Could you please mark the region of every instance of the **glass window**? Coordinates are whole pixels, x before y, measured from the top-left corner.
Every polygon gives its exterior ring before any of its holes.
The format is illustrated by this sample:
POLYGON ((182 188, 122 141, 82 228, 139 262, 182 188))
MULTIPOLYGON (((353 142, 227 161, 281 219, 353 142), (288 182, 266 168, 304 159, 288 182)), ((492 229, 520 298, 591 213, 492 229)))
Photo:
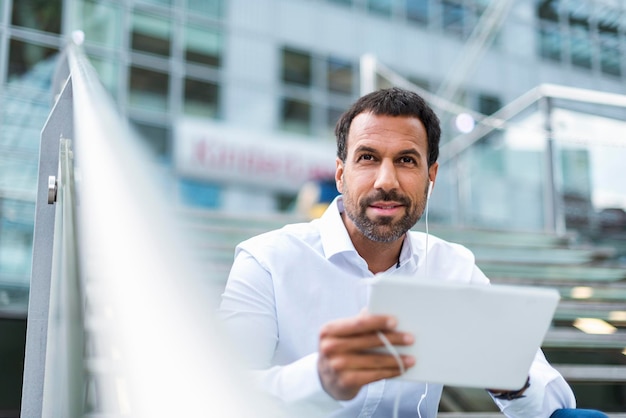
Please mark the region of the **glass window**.
POLYGON ((478 109, 479 113, 486 115, 491 115, 500 109, 502 106, 501 100, 498 97, 484 94, 480 94, 478 98, 478 109))
POLYGON ((158 72, 137 67, 131 67, 130 72, 129 103, 133 106, 148 110, 167 111, 167 103, 169 80, 169 75, 164 73, 158 72))
POLYGON ((340 109, 331 107, 327 109, 327 126, 330 138, 334 136, 335 127, 339 119, 345 110, 346 109, 340 109))
POLYGON ((94 0, 85 0, 76 4, 79 9, 77 27, 84 31, 86 44, 93 43, 106 46, 112 48, 117 48, 121 47, 122 21, 121 7, 119 5, 102 2, 94 0))
POLYGON ((178 190, 180 194, 181 203, 192 206, 215 208, 220 207, 222 204, 221 188, 219 186, 200 181, 182 178, 179 182, 178 190))
POLYGON ((310 103, 288 98, 284 98, 282 101, 281 118, 281 126, 283 130, 309 135, 311 132, 311 107, 310 103))
POLYGON ((427 24, 429 15, 429 4, 428 0, 406 0, 406 16, 409 21, 416 22, 422 24, 427 24))
POLYGON ((186 78, 184 88, 184 112, 187 114, 215 118, 219 116, 219 86, 215 83, 186 78))
POLYGON ((282 72, 282 88, 286 97, 280 99, 279 114, 278 118, 281 129, 302 134, 328 137, 332 137, 335 123, 341 113, 353 98, 358 80, 358 66, 351 60, 335 56, 319 56, 284 46, 281 52, 283 65, 282 72), (306 91, 295 86, 304 86, 311 89, 306 91))
POLYGON ((392 12, 392 6, 393 0, 367 0, 367 6, 369 11, 385 16, 391 16, 392 12))
POLYGON ((621 76, 621 70, 620 63, 622 56, 620 52, 619 38, 617 24, 613 26, 604 25, 600 24, 599 29, 600 66, 602 72, 617 76, 621 76))
MULTIPOLYGON (((55 58, 57 51, 51 48, 12 39, 10 42, 9 53, 9 58, 8 77, 9 81, 17 77, 24 75, 30 71, 38 64, 48 59, 53 60, 55 58)), ((40 81, 45 84, 39 87, 49 89, 50 80, 48 77, 40 81)))
POLYGON ((0 231, 0 276, 9 277, 28 277, 31 265, 31 261, 33 232, 32 228, 34 216, 34 204, 8 199, 0 199, 0 231))
POLYGON ((220 31, 214 29, 188 26, 185 30, 185 59, 191 62, 213 66, 220 66, 222 46, 222 37, 220 31))
POLYGON ((170 56, 170 50, 171 26, 170 21, 163 18, 158 17, 136 12, 133 16, 132 43, 132 48, 135 50, 165 56, 170 56))
POLYGON ((297 194, 289 193, 275 193, 276 207, 280 212, 293 212, 296 202, 297 198, 297 194))
POLYGON ((582 22, 573 24, 570 27, 570 46, 571 60, 572 64, 579 67, 588 68, 592 68, 592 47, 588 24, 582 22))
POLYGON ((352 5, 353 1, 351 0, 327 0, 331 3, 333 3, 345 5, 352 5))
POLYGON ((311 66, 312 60, 310 54, 292 49, 284 48, 282 52, 282 80, 287 83, 292 83, 307 86, 311 86, 312 80, 312 70, 311 66))
POLYGON ((98 77, 111 96, 117 97, 117 92, 119 76, 119 67, 118 60, 91 56, 89 60, 98 74, 98 77))
MULTIPOLYGON (((502 103, 499 97, 487 94, 480 94, 479 92, 477 99, 477 109, 479 113, 489 116, 501 109, 502 103)), ((477 143, 480 144, 491 144, 495 141, 502 137, 502 132, 495 130, 483 136, 477 143)))
POLYGON ((352 94, 353 88, 353 66, 351 62, 337 58, 330 57, 327 62, 327 83, 329 91, 340 93, 352 94))
MULTIPOLYGON (((63 9, 63 0, 32 0, 28 1, 20 0, 21 1, 13 0, 12 25, 24 27, 57 34, 60 34, 61 28, 61 20, 63 9)), ((3 1, 0 7, 5 6, 3 1)))
POLYGON ((139 121, 133 120, 132 124, 140 136, 148 146, 151 151, 158 157, 162 158, 171 155, 170 148, 170 132, 166 127, 143 123, 139 121))
POLYGON ((550 24, 543 24, 540 29, 539 38, 539 52, 541 57, 550 59, 555 61, 559 61, 563 58, 561 57, 562 45, 562 36, 558 25, 550 24))
POLYGON ((466 10, 462 5, 455 1, 442 1, 442 23, 444 30, 462 34, 464 30, 465 19, 466 10))
POLYGON ((472 0, 471 3, 476 10, 477 10, 478 16, 481 16, 492 3, 493 0, 472 0))
POLYGON ((558 22, 559 14, 559 6, 561 2, 560 0, 541 0, 538 5, 537 10, 537 14, 540 19, 556 22, 558 22))
POLYGON ((222 9, 223 7, 222 0, 187 0, 187 8, 191 15, 192 14, 198 13, 204 16, 219 19, 222 15, 222 9))
POLYGON ((141 2, 145 3, 154 4, 160 5, 167 6, 171 5, 172 1, 173 0, 136 0, 137 2, 141 2))
POLYGON ((562 41, 563 37, 559 25, 559 9, 561 4, 561 0, 542 0, 538 2, 536 13, 540 20, 539 24, 538 43, 539 56, 556 61, 562 61, 562 41))
MULTIPOLYGON (((465 18, 464 22, 465 26, 465 33, 469 33, 475 30, 476 27, 487 8, 491 2, 490 0, 474 0, 466 4, 465 9, 465 18)), ((496 33, 493 40, 497 42, 497 35, 496 33)))

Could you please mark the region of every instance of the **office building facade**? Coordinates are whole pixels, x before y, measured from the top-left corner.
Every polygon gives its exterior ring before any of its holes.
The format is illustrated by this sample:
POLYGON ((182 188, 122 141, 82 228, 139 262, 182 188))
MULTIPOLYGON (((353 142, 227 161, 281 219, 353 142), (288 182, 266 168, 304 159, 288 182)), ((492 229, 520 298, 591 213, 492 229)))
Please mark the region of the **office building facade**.
MULTIPOLYGON (((448 98, 464 108, 487 116, 539 84, 551 83, 620 94, 626 94, 626 5, 622 0, 552 0, 511 2, 499 22, 483 19, 493 5, 487 0, 63 0, 32 1, 2 0, 0 11, 0 242, 0 281, 28 286, 39 133, 54 100, 49 89, 57 58, 74 30, 84 32, 84 47, 111 96, 171 177, 171 190, 180 204, 236 211, 274 212, 290 209, 301 184, 307 179, 332 175, 334 164, 333 127, 339 115, 361 92, 360 58, 369 53, 407 80, 432 93, 441 93, 455 79, 458 86, 448 98), (481 28, 491 32, 479 38, 481 28)), ((588 194, 591 167, 585 152, 568 152, 565 169, 576 173, 580 181, 565 183, 588 194)), ((494 226, 510 225, 511 214, 497 206, 503 194, 474 199, 476 211, 493 214, 494 226)), ((512 162, 500 159, 482 160, 480 169, 495 176, 526 160, 518 158, 512 162)), ((513 180, 523 183, 537 174, 520 168, 513 180)), ((444 117, 444 142, 459 133, 444 117)), ((520 216, 521 227, 536 227, 542 220, 520 216)), ((0 301, 21 299, 6 289, 0 301)), ((520 201, 519 213, 526 213, 531 201, 520 201)), ((536 156, 528 154, 528 164, 536 164, 536 156)), ((455 217, 444 213, 444 222, 455 217)))

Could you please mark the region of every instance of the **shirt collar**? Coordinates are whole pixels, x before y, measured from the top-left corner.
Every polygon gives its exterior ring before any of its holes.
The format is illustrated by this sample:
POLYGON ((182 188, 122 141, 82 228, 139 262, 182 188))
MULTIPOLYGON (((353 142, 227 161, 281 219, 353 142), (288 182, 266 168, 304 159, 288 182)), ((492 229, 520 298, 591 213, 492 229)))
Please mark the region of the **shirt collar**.
POLYGON ((321 241, 325 256, 328 260, 335 255, 344 252, 356 252, 342 219, 341 214, 344 210, 342 196, 337 196, 330 204, 320 219, 320 233, 321 241))
POLYGON ((412 266, 416 266, 419 260, 421 254, 424 250, 424 241, 418 238, 419 236, 417 233, 409 231, 406 235, 403 244, 399 258, 399 264, 404 265, 408 262, 412 266))

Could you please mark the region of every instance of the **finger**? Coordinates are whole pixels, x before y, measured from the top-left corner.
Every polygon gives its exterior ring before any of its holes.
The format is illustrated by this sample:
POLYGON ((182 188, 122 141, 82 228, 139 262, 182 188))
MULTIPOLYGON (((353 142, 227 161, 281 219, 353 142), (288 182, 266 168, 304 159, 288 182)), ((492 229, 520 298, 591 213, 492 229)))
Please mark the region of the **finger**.
POLYGON ((400 375, 400 370, 396 368, 397 369, 367 369, 349 370, 335 377, 335 385, 346 388, 355 387, 361 387, 375 381, 396 377, 400 375))
MULTIPOLYGON (((320 337, 319 350, 323 355, 328 356, 340 353, 368 351, 385 345, 383 341, 376 332, 375 333, 364 334, 346 337, 324 336, 320 337)), ((383 333, 392 345, 403 346, 410 345, 414 342, 414 338, 411 334, 393 331, 383 333)))
MULTIPOLYGON (((370 354, 346 355, 333 357, 326 360, 329 368, 335 373, 342 373, 347 371, 366 370, 373 370, 386 369, 399 372, 401 368, 394 356, 384 353, 368 353, 370 354)), ((415 358, 409 355, 401 355, 400 358, 404 369, 411 367, 415 364, 415 358)))
POLYGON ((371 315, 366 313, 362 313, 357 316, 335 320, 327 323, 321 328, 320 333, 321 337, 332 335, 337 336, 349 336, 380 331, 389 331, 394 329, 397 325, 397 321, 395 317, 386 315, 371 315))
MULTIPOLYGON (((339 364, 340 369, 336 369, 338 363, 326 361, 320 359, 318 366, 319 373, 322 386, 326 392, 330 394, 333 398, 345 400, 352 399, 364 385, 383 379, 395 377, 401 375, 401 370, 396 363, 396 366, 373 368, 343 368, 344 365, 339 364)), ((405 368, 407 368, 414 364, 407 360, 405 368)), ((367 363, 368 365, 372 364, 371 358, 367 363)), ((348 364, 354 364, 352 361, 348 364)))

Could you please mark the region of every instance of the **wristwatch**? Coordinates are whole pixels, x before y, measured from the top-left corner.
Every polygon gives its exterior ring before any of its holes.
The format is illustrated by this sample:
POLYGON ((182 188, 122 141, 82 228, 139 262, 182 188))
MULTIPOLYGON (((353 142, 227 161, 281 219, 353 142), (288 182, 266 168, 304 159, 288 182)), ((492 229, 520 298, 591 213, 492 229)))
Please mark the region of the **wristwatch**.
POLYGON ((521 389, 514 391, 508 391, 495 393, 490 391, 496 399, 505 400, 512 400, 522 398, 525 396, 523 394, 530 385, 530 381, 528 376, 525 384, 521 389))

